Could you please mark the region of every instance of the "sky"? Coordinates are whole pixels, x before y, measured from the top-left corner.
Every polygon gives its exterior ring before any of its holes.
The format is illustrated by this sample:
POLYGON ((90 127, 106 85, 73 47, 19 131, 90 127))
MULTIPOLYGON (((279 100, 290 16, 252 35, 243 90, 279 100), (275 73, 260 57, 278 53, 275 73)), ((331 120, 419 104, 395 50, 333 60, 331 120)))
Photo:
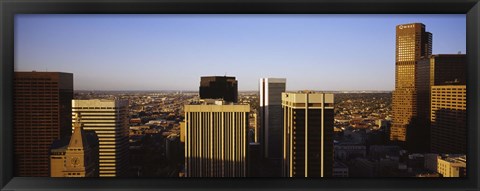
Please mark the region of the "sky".
POLYGON ((201 76, 236 76, 238 83, 239 91, 258 90, 259 79, 266 77, 287 78, 287 90, 338 90, 393 90, 395 77, 395 25, 419 22, 426 25, 426 30, 433 34, 433 54, 454 54, 466 52, 466 19, 464 14, 446 15, 240 15, 176 15, 160 14, 144 15, 19 14, 15 15, 15 54, 14 61, 15 71, 41 71, 74 73, 74 90, 191 90, 198 91, 201 76))

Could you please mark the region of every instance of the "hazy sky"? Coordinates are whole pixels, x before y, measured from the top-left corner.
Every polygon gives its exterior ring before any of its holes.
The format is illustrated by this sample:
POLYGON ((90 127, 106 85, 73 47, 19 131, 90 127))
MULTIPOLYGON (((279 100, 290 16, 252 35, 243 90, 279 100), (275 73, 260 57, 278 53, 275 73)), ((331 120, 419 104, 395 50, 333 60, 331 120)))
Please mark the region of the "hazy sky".
POLYGON ((200 76, 213 75, 236 76, 240 90, 257 90, 259 78, 266 77, 280 77, 287 78, 287 90, 394 90, 395 50, 395 25, 418 22, 425 23, 427 31, 433 33, 433 54, 466 52, 466 22, 465 15, 33 15, 16 15, 15 26, 15 71, 56 71, 74 73, 74 90, 199 90, 200 76))

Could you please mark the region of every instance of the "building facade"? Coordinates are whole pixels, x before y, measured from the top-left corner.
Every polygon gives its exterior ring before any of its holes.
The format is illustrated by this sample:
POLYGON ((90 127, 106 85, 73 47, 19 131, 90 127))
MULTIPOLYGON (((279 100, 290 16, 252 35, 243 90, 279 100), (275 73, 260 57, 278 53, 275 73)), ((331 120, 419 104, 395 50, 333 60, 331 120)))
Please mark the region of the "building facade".
POLYGON ((334 157, 336 160, 343 161, 349 161, 352 159, 360 157, 366 157, 366 146, 364 145, 354 144, 350 144, 346 143, 348 144, 338 144, 334 145, 334 157))
POLYGON ((282 172, 284 177, 331 177, 333 172, 333 135, 334 113, 334 98, 333 94, 314 93, 282 93, 282 105, 284 118, 283 149, 283 153, 282 172))
POLYGON ((194 105, 185 105, 185 177, 247 177, 247 162, 248 142, 247 138, 248 130, 248 120, 250 109, 250 105, 227 105, 217 102, 216 104, 194 105))
POLYGON ((83 129, 80 122, 78 120, 75 124, 75 129, 69 142, 66 146, 61 147, 52 149, 52 153, 50 157, 51 165, 51 177, 98 177, 98 138, 95 132, 91 131, 87 132, 83 131, 83 129))
POLYGON ((69 73, 51 72, 15 72, 14 77, 14 126, 13 130, 14 136, 14 144, 15 176, 25 176, 32 177, 41 176, 46 177, 50 176, 49 157, 51 144, 55 140, 63 138, 69 138, 71 135, 71 101, 73 98, 73 74, 69 73))
POLYGON ((264 158, 281 159, 282 157, 282 144, 283 129, 282 98, 282 94, 286 89, 286 79, 282 78, 261 78, 259 85, 259 103, 260 103, 259 107, 260 109, 259 113, 260 121, 260 132, 258 132, 261 136, 260 141, 263 146, 264 158))
POLYGON ((395 89, 393 92, 392 106, 393 114, 393 122, 390 131, 390 140, 404 144, 408 141, 408 131, 414 132, 415 126, 414 122, 417 117, 417 90, 415 82, 416 76, 416 66, 418 61, 431 55, 432 51, 432 34, 425 30, 425 25, 420 23, 413 23, 409 24, 396 25, 396 51, 395 74, 395 89))
POLYGON ((262 170, 265 170, 262 168, 262 164, 261 162, 263 157, 261 155, 261 144, 260 144, 256 142, 250 142, 249 144, 247 158, 247 165, 248 169, 247 172, 247 177, 261 177, 262 175, 262 170))
POLYGON ((80 119, 83 125, 84 130, 88 130, 95 131, 99 140, 99 177, 118 177, 123 176, 127 173, 129 158, 129 141, 128 137, 129 133, 127 113, 128 109, 128 101, 124 100, 105 100, 93 99, 91 100, 72 100, 72 104, 73 108, 72 112, 74 123, 76 119, 76 115, 80 116, 80 119))
POLYGON ((206 77, 201 77, 201 79, 199 91, 200 99, 222 99, 228 102, 234 102, 234 103, 238 102, 238 83, 235 77, 219 76, 204 76, 206 77))
POLYGON ((420 60, 417 64, 416 73, 417 104, 417 119, 415 132, 411 133, 413 138, 411 139, 410 146, 412 152, 430 152, 431 134, 431 96, 432 98, 431 87, 439 85, 448 85, 453 83, 458 84, 466 84, 466 54, 440 54, 438 55, 432 55, 425 59, 420 60))
POLYGON ((467 140, 466 105, 466 85, 440 85, 431 87, 431 120, 432 124, 431 131, 431 149, 433 153, 448 154, 466 154, 467 148, 467 140))
POLYGON ((444 177, 466 177, 466 156, 464 155, 462 156, 438 156, 437 161, 438 166, 437 171, 440 174, 444 177))

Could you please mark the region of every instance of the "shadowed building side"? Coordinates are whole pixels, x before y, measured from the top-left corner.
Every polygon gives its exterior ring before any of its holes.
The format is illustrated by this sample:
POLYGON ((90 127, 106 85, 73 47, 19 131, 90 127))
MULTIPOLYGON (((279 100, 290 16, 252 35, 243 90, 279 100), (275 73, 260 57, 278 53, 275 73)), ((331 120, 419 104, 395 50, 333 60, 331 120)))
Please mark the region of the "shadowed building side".
POLYGON ((201 78, 199 90, 200 99, 222 99, 228 102, 234 102, 234 103, 238 102, 238 83, 235 77, 219 76, 206 76, 201 78))
POLYGON ((466 85, 440 85, 438 86, 432 86, 431 95, 432 93, 431 108, 431 120, 432 124, 431 133, 432 137, 431 148, 432 152, 444 154, 466 154, 467 148, 467 139, 466 141, 467 134, 466 111, 466 85))
POLYGON ((282 93, 282 103, 284 118, 283 156, 282 171, 284 177, 331 177, 333 172, 333 135, 334 113, 334 98, 333 94, 314 93, 282 93))
POLYGON ((51 72, 15 72, 14 77, 14 108, 13 140, 15 167, 15 176, 33 177, 40 176, 46 177, 50 176, 49 155, 52 142, 59 139, 68 139, 71 135, 71 101, 73 98, 73 74, 69 73, 51 72))
POLYGON ((440 54, 438 55, 433 55, 421 60, 417 63, 416 76, 417 100, 417 113, 416 128, 410 130, 408 136, 412 137, 408 143, 408 147, 411 152, 430 152, 431 138, 431 96, 432 98, 431 87, 441 85, 466 84, 466 54, 440 54))
POLYGON ((281 176, 281 170, 282 148, 283 126, 282 99, 282 93, 286 91, 286 78, 261 78, 259 85, 259 112, 260 122, 259 143, 262 145, 263 155, 266 158, 267 162, 274 166, 271 168, 273 176, 281 176))

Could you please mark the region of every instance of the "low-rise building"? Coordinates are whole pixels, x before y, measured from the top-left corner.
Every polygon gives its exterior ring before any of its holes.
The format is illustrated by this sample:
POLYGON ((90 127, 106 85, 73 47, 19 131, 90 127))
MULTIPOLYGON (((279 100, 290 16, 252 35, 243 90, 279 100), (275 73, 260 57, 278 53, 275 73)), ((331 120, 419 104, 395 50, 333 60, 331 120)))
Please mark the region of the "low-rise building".
POLYGON ((438 173, 442 174, 443 177, 466 177, 466 155, 455 155, 453 156, 447 155, 443 156, 439 156, 437 159, 438 165, 437 169, 438 173))
POLYGON ((334 161, 333 170, 333 177, 349 177, 349 173, 348 166, 343 163, 338 161, 334 161))
POLYGON ((350 161, 348 160, 354 159, 358 157, 366 157, 366 146, 364 145, 353 144, 343 143, 344 144, 340 144, 334 145, 334 158, 341 161, 350 161))

